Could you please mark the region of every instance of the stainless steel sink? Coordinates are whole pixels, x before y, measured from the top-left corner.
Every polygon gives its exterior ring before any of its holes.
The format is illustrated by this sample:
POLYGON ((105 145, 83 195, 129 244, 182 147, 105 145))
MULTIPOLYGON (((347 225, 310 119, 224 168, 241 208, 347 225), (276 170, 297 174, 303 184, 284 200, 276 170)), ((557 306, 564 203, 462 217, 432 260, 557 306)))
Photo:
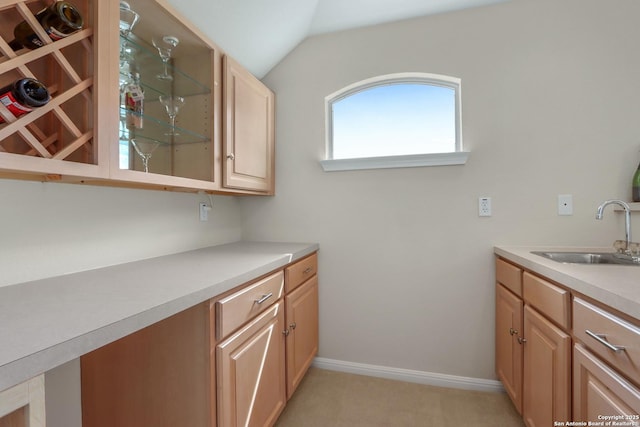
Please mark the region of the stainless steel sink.
POLYGON ((616 253, 567 252, 543 251, 533 251, 532 254, 538 255, 561 263, 578 264, 604 264, 627 265, 640 266, 640 260, 636 257, 632 257, 628 255, 616 253))

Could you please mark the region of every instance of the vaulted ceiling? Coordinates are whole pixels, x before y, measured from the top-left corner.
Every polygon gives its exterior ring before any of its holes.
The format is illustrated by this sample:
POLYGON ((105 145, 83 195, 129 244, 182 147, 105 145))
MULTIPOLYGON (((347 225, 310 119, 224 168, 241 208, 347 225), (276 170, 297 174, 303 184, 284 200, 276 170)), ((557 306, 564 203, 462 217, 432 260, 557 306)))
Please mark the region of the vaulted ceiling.
POLYGON ((377 24, 501 2, 510 0, 167 0, 222 48, 257 76, 261 78, 306 37, 318 34, 377 24))

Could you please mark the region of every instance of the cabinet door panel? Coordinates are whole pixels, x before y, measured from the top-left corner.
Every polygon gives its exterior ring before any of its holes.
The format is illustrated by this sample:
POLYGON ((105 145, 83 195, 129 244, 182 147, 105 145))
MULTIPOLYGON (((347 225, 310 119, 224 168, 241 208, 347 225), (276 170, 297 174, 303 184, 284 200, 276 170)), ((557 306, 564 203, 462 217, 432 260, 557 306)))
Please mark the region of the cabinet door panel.
POLYGON ((265 192, 273 192, 274 146, 274 94, 256 78, 228 56, 223 56, 224 103, 223 136, 224 143, 223 160, 223 183, 224 187, 265 192))
POLYGON ((631 384, 602 362, 582 345, 576 344, 574 348, 574 387, 573 404, 574 420, 599 422, 598 415, 604 415, 637 416, 640 412, 640 390, 631 384))
POLYGON ((287 385, 287 398, 291 397, 306 372, 318 350, 318 281, 317 276, 310 279, 291 293, 286 298, 286 310, 287 326, 290 332, 286 339, 287 385))
POLYGON ((516 338, 522 337, 523 323, 523 301, 499 284, 496 288, 496 372, 519 413, 522 413, 522 376, 523 348, 516 338))
POLYGON ((257 426, 272 426, 283 409, 286 402, 284 360, 284 337, 282 333, 284 322, 284 314, 281 303, 277 303, 270 309, 252 321, 243 328, 216 347, 218 398, 218 427, 257 426))
POLYGON ((571 414, 570 407, 570 371, 571 337, 542 316, 530 307, 525 305, 524 316, 524 336, 526 340, 524 347, 524 377, 523 400, 523 416, 526 424, 530 427, 544 427, 552 425, 554 421, 563 420, 568 420, 571 414))

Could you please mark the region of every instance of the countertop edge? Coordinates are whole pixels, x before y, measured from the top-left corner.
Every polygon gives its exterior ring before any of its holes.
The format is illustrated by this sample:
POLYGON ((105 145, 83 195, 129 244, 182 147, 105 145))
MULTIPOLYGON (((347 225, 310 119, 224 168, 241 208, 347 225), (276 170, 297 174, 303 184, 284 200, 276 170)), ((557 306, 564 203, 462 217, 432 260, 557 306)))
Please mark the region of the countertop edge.
POLYGON ((640 267, 632 266, 619 266, 607 265, 603 266, 591 265, 563 264, 531 253, 531 251, 573 251, 596 252, 612 252, 612 248, 592 247, 539 247, 517 246, 494 246, 494 254, 520 265, 526 269, 552 280, 578 293, 597 301, 636 319, 640 319, 640 267))
MULTIPOLYGON (((258 251, 260 256, 264 256, 263 250, 268 254, 269 262, 254 262, 250 268, 235 271, 231 276, 225 277, 220 280, 213 278, 211 284, 191 291, 145 310, 131 315, 42 349, 7 362, 0 366, 0 391, 11 387, 123 337, 230 290, 305 257, 319 250, 319 245, 315 243, 247 242, 237 242, 228 244, 199 249, 125 264, 129 267, 158 260, 165 262, 210 250, 223 254, 226 247, 233 253, 227 256, 241 258, 245 257, 251 265, 252 252, 258 251), (246 257, 241 253, 247 251, 246 257)), ((117 265, 75 274, 86 276, 98 275, 103 272, 116 270, 121 266, 117 265)), ((48 283, 61 277, 38 280, 38 286, 46 287, 48 283)), ((22 286, 19 284, 10 286, 22 286)))

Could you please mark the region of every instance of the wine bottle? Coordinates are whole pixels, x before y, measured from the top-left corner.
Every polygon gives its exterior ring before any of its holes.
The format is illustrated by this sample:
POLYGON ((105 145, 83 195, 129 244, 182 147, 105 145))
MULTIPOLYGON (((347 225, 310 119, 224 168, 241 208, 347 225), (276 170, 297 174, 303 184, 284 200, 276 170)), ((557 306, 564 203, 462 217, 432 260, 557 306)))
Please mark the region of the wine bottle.
MULTIPOLYGON (((83 20, 82 16, 76 7, 65 1, 56 1, 55 3, 37 13, 35 17, 52 40, 55 41, 68 36, 81 29, 83 25, 83 20)), ((31 49, 36 49, 43 46, 44 42, 39 38, 31 27, 26 21, 21 21, 14 29, 14 35, 15 39, 8 44, 14 51, 24 47, 31 49)))
POLYGON ((632 184, 632 198, 633 202, 640 202, 640 164, 633 177, 632 184))
MULTIPOLYGON (((18 117, 31 111, 35 108, 43 106, 50 101, 50 94, 46 86, 37 80, 30 78, 23 78, 15 82, 0 89, 0 101, 14 116, 18 117)), ((6 122, 0 115, 0 123, 6 122)))
POLYGON ((129 75, 129 80, 124 83, 122 90, 122 99, 121 104, 126 111, 126 124, 128 128, 143 129, 144 99, 144 93, 140 81, 140 74, 136 72, 131 72, 129 75))

